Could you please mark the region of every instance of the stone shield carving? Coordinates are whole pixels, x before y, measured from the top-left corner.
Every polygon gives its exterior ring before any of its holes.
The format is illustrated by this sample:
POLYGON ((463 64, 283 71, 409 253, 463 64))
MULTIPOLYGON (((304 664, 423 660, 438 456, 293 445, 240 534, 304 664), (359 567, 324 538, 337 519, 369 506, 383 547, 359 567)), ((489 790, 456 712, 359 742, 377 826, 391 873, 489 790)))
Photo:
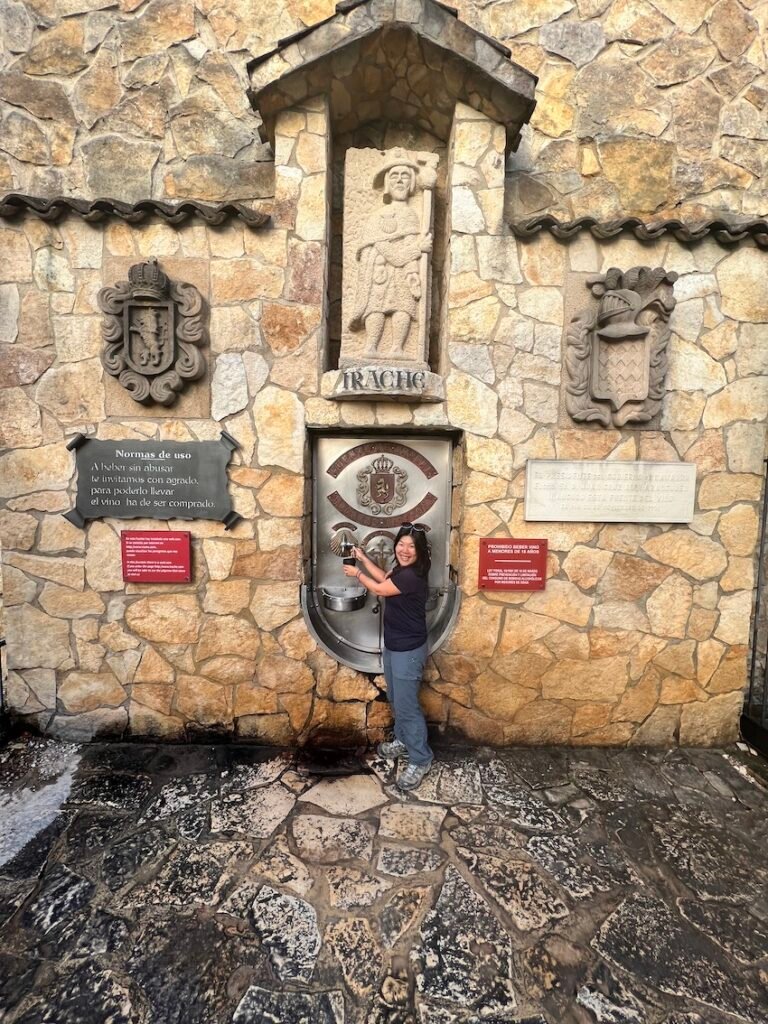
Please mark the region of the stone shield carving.
POLYGON ((130 267, 129 280, 101 289, 97 298, 104 316, 102 331, 106 347, 102 355, 102 362, 107 372, 118 379, 134 400, 140 403, 155 403, 170 406, 187 381, 198 379, 205 371, 205 361, 199 349, 204 342, 203 301, 197 289, 190 284, 171 281, 153 258, 130 267))
POLYGON ((667 367, 667 347, 670 335, 669 320, 675 304, 673 285, 678 275, 660 268, 634 267, 627 271, 612 267, 606 274, 588 277, 587 284, 599 303, 573 318, 566 334, 566 407, 571 417, 578 422, 596 422, 606 427, 648 422, 659 412, 664 392, 664 383, 667 367))

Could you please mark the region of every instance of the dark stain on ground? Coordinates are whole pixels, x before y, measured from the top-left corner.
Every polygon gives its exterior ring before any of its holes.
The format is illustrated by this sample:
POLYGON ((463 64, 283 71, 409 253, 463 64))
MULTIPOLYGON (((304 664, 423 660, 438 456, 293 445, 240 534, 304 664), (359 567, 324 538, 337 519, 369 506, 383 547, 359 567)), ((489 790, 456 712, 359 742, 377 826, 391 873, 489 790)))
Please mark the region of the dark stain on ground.
POLYGON ((394 787, 393 766, 360 750, 287 752, 233 744, 70 746, 24 737, 0 751, 0 1020, 5 1024, 577 1024, 763 1024, 768 1020, 768 772, 744 750, 716 751, 440 749, 433 770, 416 793, 404 797, 394 787), (310 830, 295 824, 310 814, 310 830), (59 793, 53 808, 44 798, 59 793))

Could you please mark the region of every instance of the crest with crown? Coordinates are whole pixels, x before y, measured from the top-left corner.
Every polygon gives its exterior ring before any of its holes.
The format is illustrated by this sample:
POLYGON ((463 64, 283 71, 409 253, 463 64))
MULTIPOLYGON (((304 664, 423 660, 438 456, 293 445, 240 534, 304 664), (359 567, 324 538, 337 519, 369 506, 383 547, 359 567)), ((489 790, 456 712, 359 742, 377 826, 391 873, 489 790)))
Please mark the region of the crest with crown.
POLYGON ((160 299, 165 297, 168 289, 168 278, 160 268, 156 258, 152 257, 148 261, 133 265, 129 270, 129 280, 132 292, 134 296, 160 299))
POLYGON ((391 515, 396 508, 400 507, 405 503, 407 494, 407 473, 402 469, 395 465, 394 461, 382 452, 373 460, 371 464, 357 474, 358 485, 357 490, 357 498, 360 506, 368 509, 375 515, 391 515))
POLYGON ((391 473, 394 467, 394 461, 387 456, 382 454, 374 460, 372 465, 375 473, 391 473))

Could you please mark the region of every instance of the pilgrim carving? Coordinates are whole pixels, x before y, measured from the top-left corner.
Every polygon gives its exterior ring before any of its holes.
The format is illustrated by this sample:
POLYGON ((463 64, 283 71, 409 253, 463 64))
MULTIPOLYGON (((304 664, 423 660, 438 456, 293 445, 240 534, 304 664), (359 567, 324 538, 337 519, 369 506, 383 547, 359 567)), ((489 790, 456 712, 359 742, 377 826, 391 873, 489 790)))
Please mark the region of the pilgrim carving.
POLYGON ((343 321, 340 366, 359 366, 373 363, 404 364, 426 369, 429 329, 433 205, 438 155, 395 148, 387 151, 349 149, 345 163, 343 321))
POLYGON ((186 383, 202 376, 206 364, 199 348, 205 341, 202 314, 203 304, 201 295, 193 285, 169 280, 154 258, 130 267, 128 280, 100 290, 98 297, 99 307, 104 314, 102 331, 106 346, 101 360, 107 372, 116 378, 136 402, 170 406, 186 383))
POLYGON ((669 319, 675 304, 673 285, 678 275, 660 268, 635 267, 627 271, 612 267, 606 274, 588 277, 587 284, 598 303, 573 318, 566 335, 566 408, 571 417, 578 422, 595 422, 607 427, 647 423, 660 411, 667 365, 667 348, 670 334, 669 319))

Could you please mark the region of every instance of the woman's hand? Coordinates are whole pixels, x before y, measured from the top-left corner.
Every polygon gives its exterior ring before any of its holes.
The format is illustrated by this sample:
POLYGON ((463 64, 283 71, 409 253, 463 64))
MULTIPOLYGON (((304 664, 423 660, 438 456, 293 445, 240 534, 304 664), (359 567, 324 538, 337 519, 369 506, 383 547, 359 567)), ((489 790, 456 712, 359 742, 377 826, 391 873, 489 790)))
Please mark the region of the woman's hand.
POLYGON ((356 566, 352 565, 346 565, 346 564, 342 566, 345 576, 352 577, 357 577, 360 570, 356 566))
POLYGON ((358 560, 367 560, 367 556, 363 548, 357 546, 353 546, 352 551, 353 556, 358 560))

